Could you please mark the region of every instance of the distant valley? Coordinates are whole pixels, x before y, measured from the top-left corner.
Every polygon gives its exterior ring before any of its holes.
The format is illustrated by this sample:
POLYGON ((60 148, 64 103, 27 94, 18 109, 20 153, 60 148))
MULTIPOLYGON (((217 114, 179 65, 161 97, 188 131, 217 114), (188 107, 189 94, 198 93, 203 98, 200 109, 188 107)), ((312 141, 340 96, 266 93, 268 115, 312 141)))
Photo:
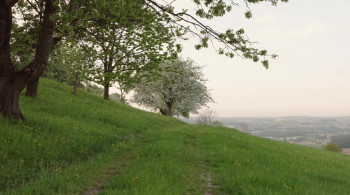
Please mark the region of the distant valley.
MULTIPOLYGON (((228 127, 237 129, 257 136, 275 140, 311 146, 319 148, 330 142, 334 142, 342 148, 350 148, 350 117, 317 117, 295 116, 289 117, 245 117, 215 118, 228 127)), ((189 123, 196 123, 196 118, 191 118, 183 120, 189 123)))

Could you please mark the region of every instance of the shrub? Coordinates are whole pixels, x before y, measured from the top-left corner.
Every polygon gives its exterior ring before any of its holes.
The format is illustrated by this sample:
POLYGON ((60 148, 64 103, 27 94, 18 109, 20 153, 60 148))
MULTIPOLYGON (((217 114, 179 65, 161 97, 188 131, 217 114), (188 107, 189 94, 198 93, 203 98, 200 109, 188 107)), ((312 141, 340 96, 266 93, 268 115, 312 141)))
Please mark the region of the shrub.
POLYGON ((342 148, 341 150, 337 145, 333 143, 331 143, 327 144, 324 148, 326 150, 334 152, 342 152, 342 148))

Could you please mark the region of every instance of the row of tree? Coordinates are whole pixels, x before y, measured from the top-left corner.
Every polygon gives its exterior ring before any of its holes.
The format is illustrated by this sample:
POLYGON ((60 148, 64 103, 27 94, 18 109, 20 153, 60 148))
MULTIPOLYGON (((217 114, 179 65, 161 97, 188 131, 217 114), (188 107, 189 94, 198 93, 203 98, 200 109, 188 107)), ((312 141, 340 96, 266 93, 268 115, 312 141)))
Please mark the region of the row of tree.
POLYGON ((337 145, 341 148, 350 148, 350 135, 339 135, 337 136, 332 136, 331 138, 331 142, 336 144, 337 145))
MULTIPOLYGON (((125 90, 137 75, 148 75, 144 72, 154 72, 163 61, 176 59, 182 45, 176 44, 177 39, 186 39, 185 35, 191 33, 199 38, 199 42, 195 47, 199 49, 208 47, 208 41, 215 40, 222 44, 217 53, 231 57, 237 55, 260 62, 267 68, 268 64, 267 58, 276 55, 268 55, 266 50, 257 50, 244 34, 244 29, 235 30, 229 29, 222 34, 202 23, 199 18, 211 19, 222 16, 238 4, 234 1, 214 0, 193 0, 196 11, 192 16, 187 10, 175 11, 172 1, 162 3, 152 0, 27 0, 23 1, 13 0, 0 0, 0 112, 1 116, 25 119, 19 107, 19 97, 23 89, 27 87, 26 95, 33 97, 37 96, 37 88, 39 79, 47 65, 52 52, 56 50, 62 53, 59 60, 64 64, 69 64, 74 74, 74 86, 77 86, 82 75, 87 74, 82 70, 88 70, 89 79, 104 86, 104 97, 108 100, 109 88, 113 82, 118 82, 125 90), (69 58, 74 54, 74 62, 69 58), (60 45, 64 45, 62 49, 57 49, 60 45)), ((288 0, 245 0, 246 4, 267 1, 275 5, 279 1, 284 2, 288 0)), ((247 5, 246 17, 250 19, 251 13, 247 5)))
MULTIPOLYGON (((159 66, 157 70, 152 70, 135 75, 128 79, 128 83, 117 81, 121 93, 114 93, 108 96, 113 99, 127 104, 126 95, 130 90, 134 91, 133 96, 130 102, 136 103, 140 105, 154 110, 164 115, 171 116, 179 116, 188 117, 190 113, 196 113, 200 108, 208 103, 213 101, 209 91, 205 85, 205 80, 202 73, 202 67, 196 65, 190 60, 175 59, 163 62, 159 66)), ((48 68, 44 71, 44 76, 73 86, 72 94, 76 94, 78 86, 82 87, 91 92, 98 95, 105 95, 103 89, 90 83, 91 79, 89 72, 91 73, 89 66, 75 65, 79 60, 83 53, 70 49, 67 52, 65 48, 63 54, 54 52, 49 63, 48 68), (62 61, 56 59, 56 55, 69 55, 62 61), (81 68, 71 68, 77 66, 81 68)), ((97 74, 93 74, 92 78, 97 74)))

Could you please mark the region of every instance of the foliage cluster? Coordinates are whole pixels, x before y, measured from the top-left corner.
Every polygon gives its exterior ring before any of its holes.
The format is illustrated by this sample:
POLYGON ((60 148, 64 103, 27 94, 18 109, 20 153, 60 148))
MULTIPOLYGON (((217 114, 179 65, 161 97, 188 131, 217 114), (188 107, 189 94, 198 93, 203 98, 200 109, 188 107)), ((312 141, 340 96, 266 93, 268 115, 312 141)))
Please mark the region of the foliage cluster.
POLYGON ((175 60, 171 61, 167 61, 159 65, 160 70, 159 70, 158 74, 153 74, 154 76, 148 74, 142 75, 142 79, 140 83, 136 85, 133 100, 137 104, 151 108, 165 115, 172 116, 174 115, 179 116, 189 117, 189 113, 197 113, 197 110, 204 106, 209 102, 213 101, 209 91, 204 84, 205 80, 201 71, 201 67, 196 65, 190 60, 185 61, 183 60, 175 60))
POLYGON ((124 93, 127 93, 136 81, 136 76, 141 72, 151 70, 156 68, 158 64, 166 60, 176 58, 177 54, 181 49, 180 45, 175 44, 175 35, 172 28, 166 28, 161 18, 151 10, 143 6, 143 1, 115 1, 105 0, 101 2, 90 2, 84 4, 80 10, 76 10, 75 14, 80 16, 79 20, 85 21, 74 26, 74 31, 79 33, 73 34, 74 40, 79 40, 78 44, 82 47, 95 52, 93 60, 94 67, 88 76, 90 80, 105 87, 105 99, 108 99, 108 88, 117 82, 121 91, 120 95, 125 98, 124 93), (90 8, 97 7, 104 11, 103 15, 96 10, 90 8))
POLYGON ((330 143, 324 146, 324 148, 325 150, 335 152, 342 152, 342 148, 341 150, 337 145, 333 143, 330 143))

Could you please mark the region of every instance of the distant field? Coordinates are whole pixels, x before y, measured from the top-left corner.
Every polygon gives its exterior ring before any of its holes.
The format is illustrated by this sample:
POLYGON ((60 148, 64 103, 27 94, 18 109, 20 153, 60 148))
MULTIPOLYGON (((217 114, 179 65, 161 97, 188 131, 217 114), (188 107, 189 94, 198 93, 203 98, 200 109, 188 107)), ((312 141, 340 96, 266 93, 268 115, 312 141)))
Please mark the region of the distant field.
POLYGON ((53 81, 41 79, 38 98, 34 100, 23 96, 21 98, 21 106, 28 121, 18 122, 0 118, 0 194, 111 194, 144 194, 148 195, 179 194, 319 194, 350 194, 350 156, 302 146, 265 139, 240 132, 230 128, 190 125, 176 119, 142 111, 120 103, 108 101, 80 90, 77 96, 72 95, 70 87, 53 81))
MULTIPOLYGON (((226 117, 228 118, 220 117, 214 119, 220 121, 227 127, 234 128, 242 131, 249 132, 253 135, 278 141, 288 142, 318 148, 322 148, 322 146, 332 142, 341 147, 348 147, 350 144, 350 116, 338 117, 321 117, 293 116, 291 117, 226 117)), ((182 119, 185 121, 191 123, 195 123, 196 119, 194 117, 190 119, 182 119)))
POLYGON ((307 142, 309 143, 302 142, 300 143, 296 143, 296 144, 310 147, 320 149, 324 148, 323 147, 323 145, 314 143, 307 142))
POLYGON ((343 153, 349 155, 350 155, 350 148, 346 148, 342 149, 343 153))

